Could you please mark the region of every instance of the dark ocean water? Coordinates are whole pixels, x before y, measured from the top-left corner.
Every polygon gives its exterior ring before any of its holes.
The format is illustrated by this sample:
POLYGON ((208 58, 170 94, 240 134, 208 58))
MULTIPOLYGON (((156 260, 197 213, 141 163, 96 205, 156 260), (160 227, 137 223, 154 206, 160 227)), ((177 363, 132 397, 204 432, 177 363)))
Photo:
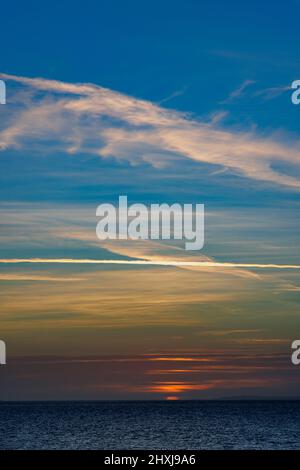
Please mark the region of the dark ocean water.
POLYGON ((192 402, 88 402, 0 403, 0 449, 153 449, 178 449, 300 449, 300 402, 295 401, 251 402, 192 402))

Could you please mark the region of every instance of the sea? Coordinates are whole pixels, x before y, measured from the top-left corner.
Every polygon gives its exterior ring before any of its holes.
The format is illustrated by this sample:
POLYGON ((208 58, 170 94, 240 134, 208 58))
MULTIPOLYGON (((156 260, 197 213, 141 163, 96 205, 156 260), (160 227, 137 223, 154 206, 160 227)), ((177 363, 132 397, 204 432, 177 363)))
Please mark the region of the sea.
POLYGON ((131 449, 172 450, 204 450, 259 449, 263 450, 276 449, 300 449, 300 401, 138 401, 125 401, 71 402, 0 402, 0 449, 82 449, 127 450, 131 449))

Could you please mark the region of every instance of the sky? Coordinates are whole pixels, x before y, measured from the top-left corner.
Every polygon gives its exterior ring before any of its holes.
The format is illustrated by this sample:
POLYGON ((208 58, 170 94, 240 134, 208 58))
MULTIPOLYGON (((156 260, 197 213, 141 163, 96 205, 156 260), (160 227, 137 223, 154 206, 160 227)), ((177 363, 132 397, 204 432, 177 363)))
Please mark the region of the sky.
POLYGON ((0 338, 7 343, 7 365, 0 367, 0 400, 140 400, 298 397, 300 382, 299 369, 291 363, 291 343, 299 337, 300 252, 299 247, 300 142, 299 133, 300 106, 291 104, 291 83, 299 78, 299 1, 274 2, 200 1, 88 1, 12 2, 2 5, 0 78, 6 82, 7 102, 0 107, 0 338), (202 251, 185 251, 183 241, 99 240, 96 235, 96 207, 102 203, 117 204, 119 195, 127 195, 129 203, 197 203, 205 205, 205 242, 202 251))

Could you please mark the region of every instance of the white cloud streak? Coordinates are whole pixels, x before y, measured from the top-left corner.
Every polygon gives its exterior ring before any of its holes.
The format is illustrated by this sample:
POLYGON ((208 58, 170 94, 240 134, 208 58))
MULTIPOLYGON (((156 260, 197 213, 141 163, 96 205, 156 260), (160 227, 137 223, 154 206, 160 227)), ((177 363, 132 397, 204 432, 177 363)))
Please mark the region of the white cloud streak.
POLYGON ((189 261, 167 260, 125 260, 115 259, 111 260, 107 259, 84 259, 62 258, 31 258, 9 259, 2 259, 0 261, 1 264, 19 264, 23 263, 44 264, 88 264, 111 265, 130 265, 135 266, 139 265, 160 266, 180 267, 217 268, 238 268, 269 269, 300 269, 300 265, 281 264, 270 264, 248 263, 217 262, 211 261, 189 261))
POLYGON ((270 182, 300 189, 299 177, 286 174, 275 166, 283 168, 284 164, 298 166, 300 161, 300 141, 279 139, 275 135, 263 136, 253 132, 230 131, 219 127, 219 123, 207 123, 193 118, 189 115, 165 108, 147 101, 133 98, 124 94, 91 84, 72 84, 38 78, 34 79, 4 74, 0 74, 0 78, 17 82, 22 86, 22 93, 14 98, 18 102, 6 107, 8 125, 4 126, 0 130, 0 150, 29 148, 43 152, 50 152, 56 150, 73 154, 80 153, 91 153, 102 158, 113 157, 126 160, 132 163, 147 162, 157 167, 173 163, 179 159, 187 159, 202 163, 208 163, 252 179, 270 182))

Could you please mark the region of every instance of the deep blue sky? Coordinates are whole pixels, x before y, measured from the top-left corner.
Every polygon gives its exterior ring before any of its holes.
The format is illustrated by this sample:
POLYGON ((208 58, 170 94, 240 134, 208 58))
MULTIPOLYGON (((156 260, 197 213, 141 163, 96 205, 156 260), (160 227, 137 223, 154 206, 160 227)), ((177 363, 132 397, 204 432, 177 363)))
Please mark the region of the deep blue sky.
MULTIPOLYGON (((299 2, 295 0, 281 2, 199 1, 131 1, 113 0, 108 2, 96 1, 4 2, 1 8, 1 71, 17 75, 36 76, 73 82, 92 82, 142 98, 159 101, 178 91, 184 92, 164 105, 202 115, 216 110, 217 105, 245 80, 255 80, 259 89, 288 85, 297 75, 299 68, 298 50, 299 42, 299 2)), ((270 124, 270 102, 264 103, 253 99, 250 104, 247 100, 235 106, 240 119, 250 118, 266 127, 270 124)), ((295 128, 296 112, 281 98, 276 99, 277 112, 272 117, 274 125, 295 128)))

